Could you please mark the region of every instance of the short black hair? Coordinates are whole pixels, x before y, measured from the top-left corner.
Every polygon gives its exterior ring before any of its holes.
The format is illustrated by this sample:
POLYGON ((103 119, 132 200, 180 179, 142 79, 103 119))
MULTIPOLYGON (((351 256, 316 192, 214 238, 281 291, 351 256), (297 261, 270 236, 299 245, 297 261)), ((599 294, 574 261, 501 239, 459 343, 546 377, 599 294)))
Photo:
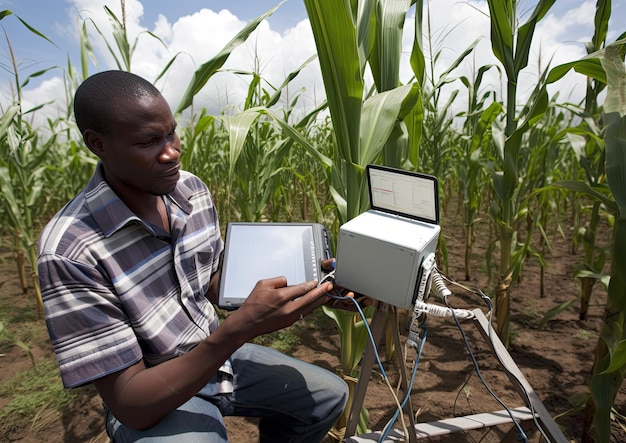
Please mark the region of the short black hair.
POLYGON ((103 133, 107 133, 108 126, 117 106, 120 106, 120 101, 148 96, 159 96, 160 92, 152 83, 137 75, 129 72, 117 70, 111 70, 98 73, 89 77, 77 88, 74 99, 74 113, 77 125, 82 135, 86 129, 91 129, 103 133))

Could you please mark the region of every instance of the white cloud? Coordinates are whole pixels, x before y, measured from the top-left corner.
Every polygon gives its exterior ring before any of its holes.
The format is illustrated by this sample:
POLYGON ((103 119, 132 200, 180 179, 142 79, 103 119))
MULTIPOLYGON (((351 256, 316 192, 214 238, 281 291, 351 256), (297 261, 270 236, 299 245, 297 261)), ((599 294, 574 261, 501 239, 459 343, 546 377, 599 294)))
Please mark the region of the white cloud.
MULTIPOLYGON (((457 78, 462 75, 472 79, 480 66, 491 64, 501 65, 492 52, 490 38, 490 25, 486 1, 477 1, 440 0, 431 4, 430 13, 433 54, 438 56, 435 72, 435 79, 456 60, 468 46, 479 37, 480 41, 473 52, 465 60, 450 76, 457 78)), ((584 48, 580 41, 592 38, 584 36, 584 31, 593 30, 594 3, 590 1, 585 1, 561 13, 554 11, 545 16, 535 30, 528 66, 520 73, 518 88, 518 103, 526 103, 541 73, 550 67, 578 59, 585 55, 584 48)), ((549 87, 550 93, 560 92, 560 101, 568 101, 577 102, 583 98, 585 89, 585 78, 575 73, 570 73, 556 84, 549 87)), ((484 88, 495 91, 499 100, 505 100, 504 72, 492 69, 485 74, 482 84, 484 88)), ((453 89, 460 89, 460 94, 455 103, 455 112, 460 111, 465 102, 463 98, 464 86, 457 81, 445 88, 448 94, 453 89)), ((529 19, 530 10, 520 18, 522 23, 529 19)), ((409 54, 410 48, 405 40, 405 50, 409 54)), ((427 33, 427 23, 425 18, 424 28, 427 33)), ((423 45, 429 44, 426 37, 423 45)))
MULTIPOLYGON (((133 71, 153 81, 175 54, 179 54, 164 79, 156 83, 172 106, 176 107, 197 68, 216 54, 246 23, 227 10, 214 11, 205 8, 172 21, 160 14, 154 23, 143 23, 144 7, 150 8, 149 1, 126 0, 126 21, 129 41, 138 43, 132 61, 133 71), (147 33, 157 35, 160 41, 147 33)), ((435 78, 439 77, 476 38, 482 39, 475 50, 451 76, 456 77, 463 75, 473 78, 479 66, 497 63, 490 48, 488 11, 485 0, 440 0, 430 3, 431 41, 424 39, 424 44, 431 46, 437 56, 435 78)), ((296 69, 315 52, 315 45, 308 20, 304 20, 280 33, 272 29, 269 22, 263 22, 249 40, 233 52, 225 67, 244 71, 258 70, 264 80, 278 87, 289 73, 296 69)), ((529 66, 524 72, 519 90, 522 101, 536 82, 538 69, 545 69, 547 59, 553 57, 552 66, 584 56, 584 48, 580 40, 591 39, 583 34, 588 29, 593 30, 594 1, 588 0, 559 15, 555 12, 547 15, 537 28, 529 66)), ((215 75, 194 101, 195 110, 205 106, 217 114, 227 106, 240 106, 247 93, 249 77, 226 72, 215 75)), ((302 93, 301 104, 309 110, 324 99, 324 91, 318 65, 315 60, 289 85, 289 95, 302 93)), ((69 11, 93 21, 114 48, 109 18, 104 11, 105 3, 121 19, 120 3, 101 0, 72 0, 69 11)), ((90 37, 98 62, 98 70, 117 68, 103 38, 89 22, 90 37)), ((64 90, 62 81, 57 77, 27 92, 30 101, 48 102, 64 90)), ((584 77, 571 73, 551 90, 560 89, 564 98, 579 99, 584 92, 584 77)), ((412 75, 408 61, 412 46, 413 12, 405 26, 401 81, 409 81, 412 75)), ((502 101, 503 86, 497 70, 491 69, 484 78, 483 88, 495 90, 502 101)), ((67 28, 75 36, 75 46, 66 50, 73 57, 77 57, 79 50, 75 15, 68 18, 67 28)), ((466 89, 457 81, 447 87, 447 94, 452 89, 466 89)), ((459 96, 458 111, 465 105, 459 96)))

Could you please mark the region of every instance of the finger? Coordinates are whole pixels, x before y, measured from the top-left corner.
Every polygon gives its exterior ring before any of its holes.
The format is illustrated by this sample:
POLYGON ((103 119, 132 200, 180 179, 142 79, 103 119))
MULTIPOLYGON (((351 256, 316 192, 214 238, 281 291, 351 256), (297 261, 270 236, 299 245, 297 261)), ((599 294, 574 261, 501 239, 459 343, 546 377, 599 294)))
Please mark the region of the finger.
POLYGON ((308 281, 296 285, 288 286, 281 288, 281 295, 291 299, 296 299, 301 297, 316 288, 317 284, 317 281, 308 281))
POLYGON ((266 284, 275 289, 280 288, 287 287, 287 281, 286 277, 282 276, 276 276, 278 277, 269 278, 261 280, 257 283, 262 284, 266 284))
POLYGON ((335 267, 335 258, 331 258, 333 259, 327 259, 321 260, 321 268, 326 271, 332 271, 335 267))
POLYGON ((332 290, 333 286, 331 282, 326 282, 321 285, 313 289, 298 299, 298 301, 302 300, 305 304, 306 308, 309 313, 326 303, 327 299, 326 294, 332 290))

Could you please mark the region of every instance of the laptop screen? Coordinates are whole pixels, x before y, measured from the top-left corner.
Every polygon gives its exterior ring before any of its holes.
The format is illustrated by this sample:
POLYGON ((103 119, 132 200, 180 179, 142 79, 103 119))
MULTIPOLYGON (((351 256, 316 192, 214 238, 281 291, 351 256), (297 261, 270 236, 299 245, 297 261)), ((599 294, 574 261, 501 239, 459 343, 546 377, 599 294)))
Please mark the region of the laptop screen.
POLYGON ((436 177, 420 173, 376 165, 367 165, 367 171, 371 209, 408 217, 433 224, 439 224, 438 191, 438 185, 436 177))

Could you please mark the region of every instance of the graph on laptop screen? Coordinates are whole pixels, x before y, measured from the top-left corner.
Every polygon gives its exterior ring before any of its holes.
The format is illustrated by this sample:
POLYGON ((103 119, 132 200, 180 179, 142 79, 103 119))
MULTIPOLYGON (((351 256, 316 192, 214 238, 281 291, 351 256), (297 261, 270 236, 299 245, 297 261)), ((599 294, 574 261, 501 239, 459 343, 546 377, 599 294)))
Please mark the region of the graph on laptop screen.
POLYGON ((433 177, 422 174, 382 168, 371 168, 369 172, 371 205, 373 209, 386 211, 433 223, 438 223, 437 180, 433 177))

